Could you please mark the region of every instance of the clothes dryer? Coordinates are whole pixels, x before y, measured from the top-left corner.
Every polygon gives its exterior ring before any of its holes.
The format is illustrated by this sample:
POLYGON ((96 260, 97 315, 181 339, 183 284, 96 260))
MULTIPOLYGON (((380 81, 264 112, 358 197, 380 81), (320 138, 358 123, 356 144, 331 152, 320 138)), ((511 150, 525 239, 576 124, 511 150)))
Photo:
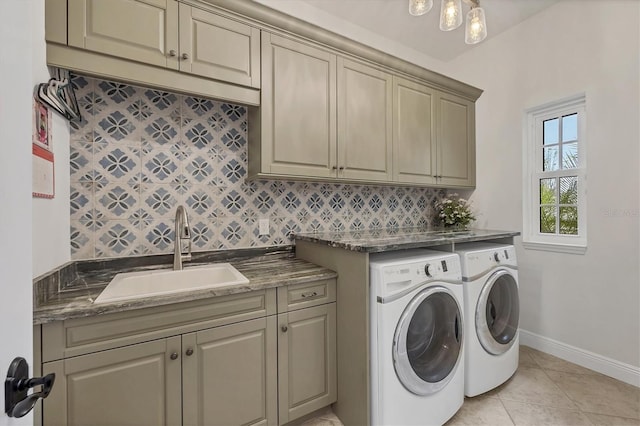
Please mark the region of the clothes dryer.
POLYGON ((488 391, 507 381, 516 371, 519 359, 519 302, 517 262, 515 248, 511 245, 502 245, 483 243, 467 243, 454 246, 460 257, 463 283, 466 343, 465 348, 465 396, 474 396, 488 391))
POLYGON ((463 292, 459 259, 456 254, 424 250, 405 250, 396 252, 374 254, 370 255, 370 286, 371 424, 376 425, 441 425, 454 415, 462 405, 464 398, 463 292))

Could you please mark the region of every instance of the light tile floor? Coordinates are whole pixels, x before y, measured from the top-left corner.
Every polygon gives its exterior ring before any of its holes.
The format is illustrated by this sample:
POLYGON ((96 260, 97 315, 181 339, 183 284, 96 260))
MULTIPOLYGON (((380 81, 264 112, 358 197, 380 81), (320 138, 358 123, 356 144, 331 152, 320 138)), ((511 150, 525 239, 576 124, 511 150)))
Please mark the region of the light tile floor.
MULTIPOLYGON (((512 378, 501 386, 483 395, 466 399, 460 411, 445 426, 477 425, 506 426, 577 426, 581 425, 598 426, 624 426, 631 425, 640 426, 640 389, 587 369, 525 346, 521 346, 519 368, 512 378)), ((305 422, 303 426, 342 426, 341 421, 328 409, 316 417, 305 422)))

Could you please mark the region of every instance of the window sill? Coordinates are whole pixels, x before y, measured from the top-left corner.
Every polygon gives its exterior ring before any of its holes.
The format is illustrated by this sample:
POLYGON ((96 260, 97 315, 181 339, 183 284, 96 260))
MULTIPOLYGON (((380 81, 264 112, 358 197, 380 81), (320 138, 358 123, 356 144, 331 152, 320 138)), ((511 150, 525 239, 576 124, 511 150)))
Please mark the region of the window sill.
POLYGON ((553 243, 548 243, 528 241, 523 241, 522 244, 525 249, 532 250, 555 252, 571 254, 575 254, 582 255, 586 253, 587 247, 586 245, 565 244, 553 243))

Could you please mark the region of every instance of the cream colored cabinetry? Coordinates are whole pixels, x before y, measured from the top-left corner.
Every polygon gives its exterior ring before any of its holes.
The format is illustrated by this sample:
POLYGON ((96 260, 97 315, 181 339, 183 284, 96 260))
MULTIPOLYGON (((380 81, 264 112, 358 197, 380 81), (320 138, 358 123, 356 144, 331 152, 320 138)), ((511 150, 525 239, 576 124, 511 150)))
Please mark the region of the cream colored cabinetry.
POLYGON ((235 425, 273 425, 277 423, 277 413, 275 409, 277 398, 277 389, 276 320, 274 316, 263 318, 201 331, 182 336, 183 357, 183 425, 218 425, 222 426, 235 425))
POLYGON ((387 69, 308 42, 262 31, 262 78, 261 108, 249 109, 249 178, 281 178, 416 185, 470 187, 475 185, 475 127, 474 103, 466 98, 442 92, 426 83, 402 77, 387 69))
POLYGON ((264 174, 268 175, 299 176, 327 178, 336 177, 336 55, 320 48, 265 32, 262 32, 262 76, 261 109, 250 110, 249 123, 249 173, 253 175, 264 174))
POLYGON ((394 77, 393 82, 393 161, 394 181, 411 183, 436 184, 436 143, 434 117, 435 91, 424 85, 398 77, 394 77))
POLYGON ((357 181, 391 181, 391 128, 392 124, 391 75, 369 66, 343 58, 319 46, 269 33, 262 32, 262 78, 261 108, 250 111, 249 123, 254 123, 249 132, 249 173, 250 177, 275 176, 299 178, 321 178, 357 181))
POLYGON ((191 93, 251 105, 259 105, 260 70, 260 31, 239 18, 232 17, 206 3, 194 2, 185 3, 174 0, 63 0, 46 0, 46 32, 48 64, 96 76, 175 91, 191 93))
POLYGON ((459 96, 444 93, 417 82, 394 76, 393 85, 393 159, 394 181, 402 183, 413 183, 432 184, 450 187, 475 187, 475 130, 474 103, 459 96))
POLYGON ((286 423, 336 401, 335 321, 336 281, 332 279, 158 307, 48 323, 36 328, 36 335, 42 335, 41 349, 36 344, 37 359, 42 358, 42 374, 56 373, 56 385, 42 407, 43 425, 273 425, 286 423), (289 334, 282 331, 283 325, 290 328, 289 334))
POLYGON ((276 290, 271 289, 140 310, 49 323, 42 326, 43 373, 56 372, 56 385, 43 405, 43 425, 50 425, 166 425, 241 424, 264 425, 277 423, 277 376, 276 290))
POLYGON ((278 292, 278 366, 279 424, 284 424, 337 401, 336 334, 336 280, 326 280, 285 287, 279 287, 278 292))
POLYGON ((74 47, 163 67, 178 69, 178 3, 174 0, 68 0, 68 45, 74 47))
POLYGON ((438 142, 437 163, 438 184, 445 186, 466 187, 475 187, 475 106, 473 102, 455 95, 439 92, 436 99, 436 126, 437 130, 436 137, 438 142))
POLYGON ((181 3, 179 7, 180 57, 180 70, 202 76, 256 88, 260 88, 260 33, 258 29, 213 13, 181 3))
POLYGON ((172 337, 47 363, 43 365, 43 374, 56 373, 56 381, 54 389, 44 403, 44 425, 66 425, 73 426, 96 425, 181 425, 181 350, 180 337, 172 337))
POLYGON ((392 181, 392 76, 373 67, 338 56, 338 177, 354 180, 378 181, 392 181))

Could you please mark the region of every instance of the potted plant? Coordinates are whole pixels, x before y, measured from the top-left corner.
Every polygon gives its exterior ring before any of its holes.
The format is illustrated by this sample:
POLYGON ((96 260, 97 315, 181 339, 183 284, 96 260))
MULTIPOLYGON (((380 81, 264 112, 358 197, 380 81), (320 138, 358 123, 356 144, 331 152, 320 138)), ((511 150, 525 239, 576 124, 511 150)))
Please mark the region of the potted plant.
POLYGON ((448 228, 462 229, 468 229, 471 223, 476 219, 471 209, 471 205, 466 199, 459 197, 457 193, 454 193, 447 196, 436 203, 436 209, 438 213, 438 217, 443 225, 448 228))

